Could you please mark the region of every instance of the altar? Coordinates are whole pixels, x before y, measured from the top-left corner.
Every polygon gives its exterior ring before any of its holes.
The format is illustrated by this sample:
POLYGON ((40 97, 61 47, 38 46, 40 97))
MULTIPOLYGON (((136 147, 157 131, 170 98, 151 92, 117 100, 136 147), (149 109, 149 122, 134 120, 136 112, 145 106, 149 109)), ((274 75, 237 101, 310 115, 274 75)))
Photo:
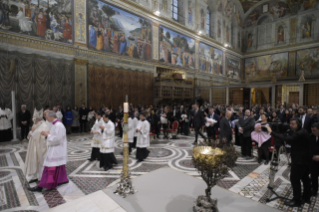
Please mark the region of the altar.
MULTIPOLYGON (((200 195, 204 195, 204 193, 206 186, 205 182, 200 179, 194 177, 168 167, 165 167, 133 179, 133 184, 138 192, 133 195, 130 195, 125 198, 112 193, 116 190, 116 185, 103 190, 106 194, 125 210, 129 212, 150 212, 193 212, 193 205, 196 199, 200 195)), ((216 186, 211 190, 212 198, 218 198, 218 207, 220 212, 272 212, 279 211, 268 206, 244 197, 217 186, 216 186)))

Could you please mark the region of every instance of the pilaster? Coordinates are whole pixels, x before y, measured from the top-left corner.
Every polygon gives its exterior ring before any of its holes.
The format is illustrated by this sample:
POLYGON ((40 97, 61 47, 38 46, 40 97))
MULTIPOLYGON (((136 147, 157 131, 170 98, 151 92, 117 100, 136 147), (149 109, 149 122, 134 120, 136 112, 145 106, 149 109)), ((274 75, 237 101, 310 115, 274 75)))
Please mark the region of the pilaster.
POLYGON ((86 106, 87 104, 87 95, 88 91, 87 86, 87 66, 88 60, 74 59, 75 67, 75 105, 80 106, 83 102, 86 106))
POLYGON ((74 2, 74 15, 75 19, 74 28, 74 36, 75 36, 74 40, 74 44, 75 46, 79 46, 87 48, 87 39, 86 34, 87 36, 86 19, 87 19, 86 14, 87 14, 86 9, 86 0, 77 0, 75 1, 74 2))

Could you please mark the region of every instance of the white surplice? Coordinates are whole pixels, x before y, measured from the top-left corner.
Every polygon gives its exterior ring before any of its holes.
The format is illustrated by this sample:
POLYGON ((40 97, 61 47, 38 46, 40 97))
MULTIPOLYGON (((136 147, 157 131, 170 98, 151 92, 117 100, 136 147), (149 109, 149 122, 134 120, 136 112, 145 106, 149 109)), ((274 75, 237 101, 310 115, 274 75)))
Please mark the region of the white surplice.
POLYGON ((102 118, 98 119, 100 120, 97 119, 91 130, 93 131, 94 135, 91 143, 91 147, 96 148, 100 148, 102 141, 103 137, 102 139, 103 134, 101 128, 100 130, 100 126, 104 126, 104 122, 102 118))
POLYGON ((143 148, 145 148, 149 146, 150 144, 150 135, 149 137, 150 129, 150 125, 148 121, 146 120, 142 121, 139 122, 141 122, 139 126, 137 127, 141 132, 138 133, 137 142, 136 147, 143 148))
POLYGON ((139 124, 139 120, 135 117, 133 119, 133 125, 135 129, 134 132, 134 137, 137 137, 138 136, 138 132, 136 132, 136 129, 139 124))
POLYGON ((43 120, 33 125, 34 131, 30 131, 29 136, 29 141, 26 158, 24 171, 26 176, 31 178, 32 179, 36 179, 40 180, 42 176, 43 168, 44 161, 47 150, 47 146, 45 142, 45 137, 40 133, 43 131, 48 131, 49 127, 45 121, 43 120))
POLYGON ((13 115, 10 109, 8 108, 6 108, 3 110, 0 108, 0 130, 7 130, 12 128, 11 121, 13 119, 13 115), (1 117, 3 115, 8 116, 6 117, 1 117))
POLYGON ((108 122, 104 124, 104 128, 105 127, 103 131, 102 141, 100 149, 101 154, 102 153, 110 153, 114 152, 115 133, 115 127, 114 123, 110 120, 108 122))
POLYGON ((47 148, 47 153, 45 157, 44 166, 49 167, 55 167, 63 165, 67 163, 68 156, 67 158, 67 145, 66 130, 63 124, 59 121, 55 120, 50 130, 50 134, 48 136, 46 140, 47 148))
POLYGON ((128 141, 129 143, 133 143, 136 130, 136 127, 137 121, 134 121, 134 119, 130 118, 128 120, 128 141))

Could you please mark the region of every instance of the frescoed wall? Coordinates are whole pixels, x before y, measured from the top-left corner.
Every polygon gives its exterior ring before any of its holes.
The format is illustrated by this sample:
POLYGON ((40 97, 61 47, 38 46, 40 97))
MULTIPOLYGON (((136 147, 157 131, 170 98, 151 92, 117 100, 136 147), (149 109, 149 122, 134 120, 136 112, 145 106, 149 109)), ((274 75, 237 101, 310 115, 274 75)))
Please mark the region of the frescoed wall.
POLYGON ((306 77, 318 77, 319 75, 319 47, 316 48, 308 49, 297 51, 297 59, 296 64, 297 76, 300 76, 302 71, 304 71, 305 78, 306 77))
POLYGON ((206 72, 214 74, 216 74, 224 76, 226 75, 223 71, 222 65, 223 63, 223 51, 219 49, 213 47, 203 43, 200 43, 199 46, 199 63, 200 69, 198 69, 202 72, 206 72))
POLYGON ((101 1, 92 0, 88 0, 88 46, 89 48, 101 51, 110 52, 121 55, 146 60, 152 60, 152 24, 150 21, 125 11, 101 1))
POLYGON ((195 68, 195 40, 193 39, 161 26, 160 25, 159 32, 159 44, 160 58, 160 62, 161 62, 193 69, 195 68))
POLYGON ((287 76, 288 60, 288 52, 284 52, 284 53, 275 54, 271 55, 267 55, 258 57, 250 58, 245 59, 245 75, 246 79, 251 80, 266 80, 270 79, 274 76, 276 76, 276 78, 279 78, 287 76))
POLYGON ((67 43, 73 43, 72 14, 72 8, 73 0, 5 0, 1 0, 0 3, 1 12, 0 19, 0 29, 38 37, 48 40, 57 41, 67 43))
POLYGON ((229 55, 226 54, 225 62, 226 74, 232 79, 240 80, 241 78, 241 62, 240 58, 237 58, 233 56, 229 55))

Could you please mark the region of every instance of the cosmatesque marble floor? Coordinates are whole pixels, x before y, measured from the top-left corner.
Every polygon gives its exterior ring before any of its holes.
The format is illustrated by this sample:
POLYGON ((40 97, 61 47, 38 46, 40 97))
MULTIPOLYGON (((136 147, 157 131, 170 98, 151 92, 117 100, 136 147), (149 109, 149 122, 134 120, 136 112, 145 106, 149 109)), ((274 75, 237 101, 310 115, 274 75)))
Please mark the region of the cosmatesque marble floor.
MULTIPOLYGON (((122 144, 121 139, 117 137, 116 143, 115 154, 119 164, 111 170, 107 172, 100 169, 97 161, 91 162, 87 160, 90 156, 91 151, 90 142, 92 135, 86 134, 75 134, 68 137, 68 152, 69 160, 66 166, 69 179, 69 184, 63 185, 53 190, 41 193, 33 193, 28 191, 25 187, 37 185, 34 183, 29 185, 25 178, 23 171, 27 147, 27 142, 23 142, 19 144, 0 146, 0 211, 30 212, 41 211, 82 211, 91 212, 95 211, 120 212, 125 211, 101 190, 106 188, 115 185, 119 182, 122 166, 122 144)), ((249 160, 239 158, 234 168, 230 170, 228 176, 218 182, 218 186, 222 187, 252 200, 260 202, 283 211, 303 211, 308 212, 315 211, 319 211, 319 198, 313 198, 310 205, 306 204, 299 208, 290 208, 284 205, 280 199, 266 204, 266 199, 269 192, 267 188, 269 180, 269 166, 258 164, 256 158, 249 160)), ((199 174, 194 167, 191 160, 194 136, 187 136, 179 135, 177 139, 152 141, 149 149, 151 152, 148 158, 142 163, 136 163, 135 154, 134 149, 129 160, 129 165, 132 178, 138 177, 163 167, 167 166, 195 177, 200 178, 199 174)), ((289 180, 289 170, 286 157, 282 155, 282 160, 275 178, 275 190, 281 195, 290 198, 292 197, 292 189, 289 180)), ((253 154, 256 156, 256 149, 253 154)), ((239 151, 240 147, 235 147, 239 151)))

